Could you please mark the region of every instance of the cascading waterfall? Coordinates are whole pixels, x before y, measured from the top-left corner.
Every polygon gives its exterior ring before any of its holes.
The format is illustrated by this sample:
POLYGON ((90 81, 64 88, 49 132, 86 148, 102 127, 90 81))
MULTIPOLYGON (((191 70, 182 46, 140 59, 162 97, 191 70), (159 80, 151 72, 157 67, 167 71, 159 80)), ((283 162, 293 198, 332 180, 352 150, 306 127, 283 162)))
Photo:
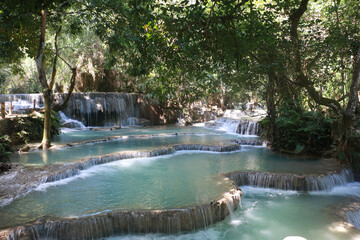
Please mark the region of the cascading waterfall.
POLYGON ((241 134, 242 135, 259 135, 259 126, 258 122, 250 121, 240 121, 239 124, 237 131, 237 133, 241 134))
POLYGON ((315 191, 330 190, 337 186, 341 186, 345 184, 354 180, 353 176, 352 171, 348 169, 344 169, 338 173, 331 173, 320 175, 303 175, 280 173, 259 172, 255 171, 249 171, 235 172, 227 174, 227 178, 228 177, 235 182, 238 186, 245 185, 266 188, 272 188, 286 190, 309 191, 315 191))
MULTIPOLYGON (((87 126, 115 126, 138 124, 146 125, 159 123, 160 121, 158 114, 151 108, 149 103, 138 94, 122 93, 73 93, 71 96, 66 109, 62 112, 69 118, 80 121, 87 126)), ((34 99, 35 101, 35 109, 44 109, 44 100, 42 94, 0 94, 0 100, 6 102, 7 112, 11 101, 12 105, 13 113, 20 114, 31 112, 34 108, 34 99)), ((54 93, 54 103, 62 103, 66 95, 62 93, 54 93)))
MULTIPOLYGON (((132 125, 146 122, 144 118, 157 119, 149 106, 140 95, 127 93, 73 93, 68 103, 68 107, 64 111, 65 114, 71 118, 79 120, 87 126, 111 126, 132 125)), ((60 103, 65 96, 64 94, 58 94, 53 98, 60 103)))
POLYGON ((207 123, 206 125, 207 127, 225 131, 231 133, 237 133, 241 135, 250 136, 254 136, 259 135, 260 130, 260 126, 257 121, 242 120, 225 118, 219 118, 213 123, 207 123))
POLYGON ((237 133, 240 122, 239 120, 236 120, 224 118, 220 118, 215 122, 220 123, 223 125, 219 128, 222 130, 224 130, 230 133, 237 133))
POLYGON ((0 207, 10 203, 13 200, 30 192, 43 183, 53 182, 69 178, 78 175, 81 171, 89 168, 93 166, 112 162, 125 159, 144 158, 154 157, 172 154, 178 151, 188 150, 197 151, 229 152, 239 150, 240 148, 239 144, 217 145, 185 144, 181 144, 170 147, 157 149, 150 151, 136 151, 120 152, 98 156, 91 157, 82 159, 77 162, 65 164, 54 164, 43 166, 42 168, 22 167, 21 170, 22 174, 16 174, 10 178, 5 175, 0 176, 0 181, 4 185, 12 186, 14 188, 10 191, 0 189, 0 207))
POLYGON ((182 232, 188 232, 200 229, 206 228, 211 225, 222 220, 232 212, 238 208, 241 195, 241 189, 233 189, 224 194, 222 198, 203 205, 178 209, 163 210, 143 211, 126 211, 106 213, 83 217, 63 218, 41 220, 36 222, 27 224, 26 226, 10 229, 6 229, 0 232, 1 239, 39 239, 43 238, 50 239, 89 239, 107 237, 125 233, 163 233, 172 234, 182 232))

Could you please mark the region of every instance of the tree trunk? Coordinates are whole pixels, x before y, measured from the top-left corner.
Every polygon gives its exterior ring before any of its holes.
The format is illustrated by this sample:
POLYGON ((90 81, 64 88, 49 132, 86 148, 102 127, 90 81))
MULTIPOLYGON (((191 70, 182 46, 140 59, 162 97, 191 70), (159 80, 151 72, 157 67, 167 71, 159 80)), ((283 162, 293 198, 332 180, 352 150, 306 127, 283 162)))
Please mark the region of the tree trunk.
POLYGON ((51 144, 50 136, 51 122, 51 116, 52 94, 52 90, 50 89, 46 79, 46 76, 43 65, 43 53, 45 46, 46 23, 47 19, 47 11, 42 9, 41 14, 41 32, 38 53, 36 59, 36 63, 38 74, 39 81, 41 85, 43 92, 45 104, 44 124, 43 135, 43 139, 41 145, 42 149, 48 149, 51 144))
POLYGON ((1 102, 1 117, 4 119, 6 117, 5 106, 5 102, 1 102))
POLYGON ((66 108, 67 106, 68 101, 69 101, 75 85, 76 76, 77 74, 77 70, 76 68, 72 68, 72 75, 71 79, 70 86, 69 90, 62 104, 57 105, 53 106, 53 110, 57 112, 62 110, 66 108))
POLYGON ((43 150, 44 150, 48 149, 51 145, 51 136, 50 132, 51 128, 51 114, 52 96, 52 92, 50 89, 46 89, 48 90, 43 92, 44 96, 45 107, 44 122, 43 137, 41 145, 43 150))
POLYGON ((269 118, 268 139, 272 145, 273 145, 275 137, 275 122, 276 116, 275 97, 275 77, 276 77, 274 73, 269 73, 268 76, 268 82, 266 96, 267 110, 267 114, 269 118))

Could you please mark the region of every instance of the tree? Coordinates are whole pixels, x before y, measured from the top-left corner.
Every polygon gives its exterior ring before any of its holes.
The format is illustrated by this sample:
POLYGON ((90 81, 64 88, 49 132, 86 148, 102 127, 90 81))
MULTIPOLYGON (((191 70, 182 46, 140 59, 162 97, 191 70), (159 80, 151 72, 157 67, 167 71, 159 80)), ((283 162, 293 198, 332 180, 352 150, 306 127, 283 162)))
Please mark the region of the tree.
MULTIPOLYGON (((6 1, 2 6, 1 15, 1 32, 4 33, 4 42, 10 43, 11 47, 3 49, 4 55, 3 61, 17 61, 21 55, 27 54, 35 58, 38 75, 38 79, 41 86, 44 97, 45 106, 44 117, 44 126, 43 137, 41 146, 44 150, 50 147, 51 114, 53 98, 52 94, 55 81, 57 66, 57 62, 59 57, 58 38, 62 28, 62 22, 66 15, 68 10, 74 7, 72 2, 68 1, 63 2, 54 0, 54 1, 27 2, 21 1, 6 1), (52 68, 52 73, 49 82, 47 79, 44 64, 51 62, 45 58, 53 54, 45 54, 46 38, 46 34, 48 27, 55 32, 54 44, 55 52, 53 55, 52 68), (35 39, 40 39, 39 43, 36 48, 35 39), (12 28, 12 31, 7 31, 8 28, 12 28), (13 53, 16 57, 10 57, 13 53)), ((72 92, 75 82, 76 68, 72 68, 71 86, 64 103, 65 105, 72 92)), ((59 107, 54 109, 59 109, 59 107)))
POLYGON ((299 110, 304 106, 314 110, 330 112, 337 117, 337 128, 333 130, 333 138, 338 147, 345 143, 353 131, 354 112, 358 104, 359 60, 359 5, 354 0, 324 1, 246 1, 208 1, 204 0, 194 2, 186 1, 170 3, 159 2, 155 19, 150 25, 148 34, 154 43, 166 50, 161 56, 173 65, 176 61, 185 69, 199 72, 220 69, 224 76, 233 76, 226 83, 231 86, 245 86, 250 89, 261 86, 265 88, 264 97, 267 103, 270 126, 270 141, 276 141, 276 133, 275 120, 278 116, 279 106, 284 103, 291 104, 299 110), (338 73, 341 75, 342 92, 337 90, 339 78, 333 76, 338 73), (345 76, 345 69, 349 69, 348 76, 345 76))
POLYGON ((17 61, 26 54, 31 57, 35 58, 38 75, 38 79, 41 86, 44 97, 45 105, 43 138, 42 143, 42 148, 46 149, 50 147, 50 126, 51 110, 58 111, 65 107, 74 88, 77 69, 61 57, 58 45, 58 38, 64 26, 69 33, 78 34, 82 27, 86 25, 94 28, 97 35, 102 36, 103 40, 110 44, 113 34, 108 34, 119 32, 125 35, 123 38, 119 37, 115 40, 122 41, 126 47, 135 35, 126 36, 127 24, 127 17, 131 11, 131 6, 137 7, 136 1, 105 1, 101 0, 88 2, 81 2, 73 0, 59 1, 61 0, 37 1, 6 0, 1 6, 0 15, 1 24, 0 28, 1 36, 1 64, 6 64, 17 61), (53 91, 59 58, 64 61, 71 70, 70 89, 63 103, 58 105, 53 105, 53 91), (50 31, 53 35, 54 52, 50 51, 47 39, 50 31), (48 81, 46 72, 46 68, 50 68, 52 66, 51 76, 48 81), (122 27, 124 31, 116 31, 122 27))

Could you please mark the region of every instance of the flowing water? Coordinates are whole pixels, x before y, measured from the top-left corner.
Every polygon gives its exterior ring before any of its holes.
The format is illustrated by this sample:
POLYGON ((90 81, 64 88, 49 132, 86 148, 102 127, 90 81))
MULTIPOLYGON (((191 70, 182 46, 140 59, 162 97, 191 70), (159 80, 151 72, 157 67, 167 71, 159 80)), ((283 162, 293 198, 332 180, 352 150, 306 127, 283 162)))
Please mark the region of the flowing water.
POLYGON ((119 152, 130 151, 142 151, 165 147, 177 144, 211 144, 215 141, 220 141, 225 142, 234 139, 234 137, 230 135, 184 135, 180 136, 162 137, 138 138, 122 139, 97 143, 93 143, 50 151, 45 152, 41 151, 37 151, 24 154, 15 154, 13 160, 17 162, 29 164, 47 164, 60 163, 73 162, 82 158, 119 152))
POLYGON ((270 189, 246 187, 242 187, 243 192, 242 207, 234 212, 233 216, 215 225, 208 229, 186 234, 172 235, 171 236, 159 234, 137 235, 127 235, 107 238, 110 240, 118 240, 122 239, 133 240, 155 239, 170 240, 186 240, 190 239, 211 240, 218 240, 216 239, 229 240, 237 239, 246 240, 281 240, 291 236, 295 236, 302 237, 308 240, 356 240, 360 239, 360 233, 356 231, 348 229, 341 223, 334 219, 334 206, 346 200, 345 197, 328 193, 321 195, 304 194, 294 191, 285 191, 270 189))
MULTIPOLYGON (((360 185, 356 183, 348 183, 352 179, 346 174, 341 175, 334 161, 324 160, 288 158, 275 154, 263 147, 241 146, 240 150, 224 153, 192 151, 178 151, 172 154, 158 157, 125 159, 91 167, 82 171, 78 175, 58 181, 42 184, 26 196, 16 199, 10 204, 0 208, 0 229, 17 226, 40 219, 74 218, 95 216, 121 211, 146 211, 156 210, 173 209, 183 209, 192 206, 211 203, 233 188, 233 183, 224 177, 230 173, 243 172, 252 179, 258 177, 268 186, 267 181, 279 177, 280 181, 290 174, 302 178, 307 177, 312 184, 320 181, 319 185, 330 185, 325 191, 290 191, 242 186, 243 194, 240 208, 233 212, 229 210, 231 216, 216 224, 209 216, 210 208, 202 207, 199 210, 207 229, 199 230, 193 226, 193 232, 182 232, 170 235, 156 233, 144 234, 133 231, 135 235, 119 234, 104 233, 103 237, 110 239, 256 239, 281 240, 288 236, 300 236, 306 239, 347 239, 351 240, 360 239, 360 235, 356 230, 348 228, 339 221, 336 211, 338 205, 350 199, 358 199, 360 195, 360 185), (326 174, 319 177, 305 174, 326 174)), ((153 128, 126 128, 109 131, 102 129, 71 130, 64 133, 55 140, 56 144, 74 143, 80 141, 118 136, 129 136, 124 139, 86 144, 44 152, 34 152, 18 155, 12 159, 30 165, 37 165, 74 162, 81 158, 129 150, 144 151, 177 144, 213 144, 225 143, 233 139, 241 139, 239 135, 218 134, 222 132, 196 127, 184 128, 172 126, 153 128), (140 137, 128 138, 136 135, 143 135, 140 137), (162 137, 158 134, 169 134, 162 137)), ((349 221, 356 226, 360 215, 356 211, 348 214, 349 221)), ((227 203, 230 208, 232 203, 227 203)))

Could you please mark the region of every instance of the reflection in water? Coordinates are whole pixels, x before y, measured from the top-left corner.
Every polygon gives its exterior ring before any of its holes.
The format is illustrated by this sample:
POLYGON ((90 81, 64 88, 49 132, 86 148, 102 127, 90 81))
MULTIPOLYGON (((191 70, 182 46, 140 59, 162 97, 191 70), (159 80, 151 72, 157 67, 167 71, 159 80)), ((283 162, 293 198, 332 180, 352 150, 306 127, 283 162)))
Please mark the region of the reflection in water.
POLYGON ((44 164, 48 164, 48 155, 47 151, 41 151, 41 153, 42 159, 44 164))

